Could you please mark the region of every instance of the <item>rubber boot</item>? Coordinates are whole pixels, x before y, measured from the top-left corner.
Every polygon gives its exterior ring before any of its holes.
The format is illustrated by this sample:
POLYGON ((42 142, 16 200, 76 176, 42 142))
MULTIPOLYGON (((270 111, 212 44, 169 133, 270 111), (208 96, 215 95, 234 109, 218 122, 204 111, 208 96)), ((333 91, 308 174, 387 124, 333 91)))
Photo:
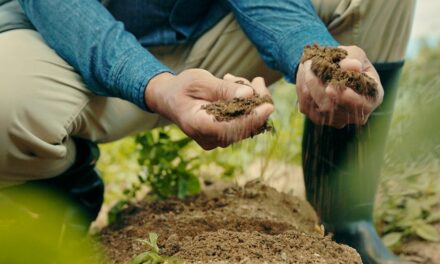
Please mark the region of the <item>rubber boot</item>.
MULTIPOLYGON (((0 210, 8 211, 15 210, 13 214, 20 221, 32 224, 35 223, 38 227, 38 223, 44 221, 52 221, 57 227, 59 224, 61 232, 66 232, 66 228, 73 232, 86 234, 92 221, 96 219, 103 203, 104 185, 102 180, 95 168, 95 164, 99 157, 99 150, 96 144, 86 140, 80 139, 74 139, 77 153, 75 162, 70 169, 61 175, 50 179, 29 182, 22 185, 0 190, 0 210), (34 218, 36 222, 32 222, 34 218)), ((0 214, 0 222, 3 220, 0 214)))
POLYGON ((351 125, 343 129, 336 129, 326 126, 320 126, 313 124, 310 120, 306 120, 303 141, 303 166, 307 198, 316 210, 328 232, 333 233, 334 238, 337 242, 346 244, 356 249, 366 264, 387 263, 404 263, 398 259, 384 246, 373 225, 373 211, 375 196, 384 155, 384 148, 391 121, 398 85, 399 78, 403 63, 376 64, 385 92, 384 103, 371 115, 367 124, 363 127, 351 125))

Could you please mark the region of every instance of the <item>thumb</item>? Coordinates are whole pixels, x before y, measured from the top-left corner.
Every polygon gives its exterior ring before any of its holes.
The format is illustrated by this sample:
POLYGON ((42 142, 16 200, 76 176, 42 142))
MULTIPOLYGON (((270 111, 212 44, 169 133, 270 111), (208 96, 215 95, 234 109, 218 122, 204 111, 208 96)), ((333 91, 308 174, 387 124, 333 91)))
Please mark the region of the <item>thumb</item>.
POLYGON ((342 70, 347 71, 363 72, 363 66, 360 60, 351 58, 345 58, 339 62, 340 65, 342 70))

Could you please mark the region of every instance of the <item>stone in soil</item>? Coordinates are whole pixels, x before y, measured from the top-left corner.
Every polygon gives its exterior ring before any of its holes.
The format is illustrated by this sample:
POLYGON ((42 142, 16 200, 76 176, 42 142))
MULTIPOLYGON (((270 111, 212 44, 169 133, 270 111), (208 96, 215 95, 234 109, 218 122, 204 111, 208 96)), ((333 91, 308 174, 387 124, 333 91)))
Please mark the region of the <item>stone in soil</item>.
POLYGON ((125 263, 138 254, 147 251, 148 247, 141 243, 138 239, 147 239, 149 233, 153 232, 159 235, 158 244, 163 255, 174 256, 188 263, 331 263, 337 264, 348 263, 361 263, 360 257, 353 248, 335 243, 325 236, 314 211, 308 203, 291 195, 278 192, 274 189, 256 182, 252 182, 243 187, 231 186, 220 189, 211 188, 206 190, 201 195, 183 200, 172 199, 153 203, 145 201, 137 205, 133 205, 123 211, 117 221, 103 230, 100 235, 106 253, 112 263, 125 263))
POLYGON ((326 47, 320 47, 317 45, 309 46, 311 45, 305 47, 301 62, 303 63, 308 60, 312 60, 311 70, 321 81, 324 85, 333 84, 336 88, 341 89, 351 88, 357 93, 373 100, 377 98, 377 84, 375 80, 366 74, 354 71, 345 71, 340 67, 339 62, 346 58, 348 54, 346 50, 340 48, 326 47))

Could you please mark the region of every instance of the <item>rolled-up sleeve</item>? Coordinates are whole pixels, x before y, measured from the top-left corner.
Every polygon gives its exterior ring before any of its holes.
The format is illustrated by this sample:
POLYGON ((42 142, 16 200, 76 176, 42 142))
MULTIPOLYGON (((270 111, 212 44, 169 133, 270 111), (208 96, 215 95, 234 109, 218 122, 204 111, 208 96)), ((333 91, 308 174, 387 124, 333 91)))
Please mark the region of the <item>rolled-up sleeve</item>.
POLYGON ((249 38, 256 46, 263 59, 268 66, 274 69, 281 71, 290 82, 296 83, 296 73, 305 45, 316 44, 324 46, 339 46, 338 42, 333 38, 319 17, 318 17, 310 0, 286 0, 282 1, 252 0, 228 0, 229 5, 236 17, 240 25, 249 38))
POLYGON ((134 36, 125 30, 123 23, 116 21, 113 17, 99 1, 93 0, 19 0, 27 16, 44 39, 57 53, 77 70, 90 90, 97 95, 122 98, 131 102, 143 109, 147 109, 144 98, 144 91, 149 81, 155 76, 164 72, 172 72, 172 70, 162 64, 138 42, 134 36))

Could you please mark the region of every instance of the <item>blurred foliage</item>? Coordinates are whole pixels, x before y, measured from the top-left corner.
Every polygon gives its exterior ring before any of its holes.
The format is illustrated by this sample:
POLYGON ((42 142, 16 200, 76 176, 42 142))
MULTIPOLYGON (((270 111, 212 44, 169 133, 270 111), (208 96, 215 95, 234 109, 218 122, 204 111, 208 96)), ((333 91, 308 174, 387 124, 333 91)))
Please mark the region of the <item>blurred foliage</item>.
POLYGON ((124 199, 125 197, 122 191, 130 187, 137 180, 137 176, 141 169, 137 161, 138 157, 138 153, 136 149, 136 144, 135 137, 128 137, 116 142, 100 145, 101 156, 97 164, 97 168, 101 173, 105 181, 105 203, 107 204, 124 199))
POLYGON ((33 263, 37 264, 56 263, 76 264, 87 263, 105 263, 100 247, 97 242, 93 241, 87 235, 88 223, 74 204, 63 195, 50 189, 33 186, 19 187, 10 190, 0 191, 0 263, 33 263))
POLYGON ((126 187, 123 191, 123 195, 111 208, 108 213, 108 219, 110 223, 116 220, 120 211, 129 204, 136 202, 139 197, 148 192, 151 199, 164 199, 172 197, 183 198, 197 194, 201 191, 200 183, 198 179, 200 160, 197 156, 188 154, 187 148, 193 141, 173 126, 169 126, 138 134, 135 139, 135 147, 131 146, 132 150, 131 154, 137 158, 138 168, 136 180, 132 181, 130 186, 126 187))
POLYGON ((440 203, 440 166, 439 162, 440 154, 440 125, 439 121, 440 105, 440 46, 432 47, 426 45, 422 48, 418 57, 406 64, 401 82, 400 89, 387 147, 384 170, 379 192, 379 201, 376 210, 376 220, 378 229, 384 236, 384 242, 390 247, 397 251, 406 240, 416 237, 431 241, 440 241, 440 235, 433 225, 440 222, 439 207, 440 203))
POLYGON ((200 186, 198 176, 199 160, 197 156, 193 157, 189 157, 185 155, 184 148, 188 146, 192 139, 185 137, 173 140, 168 132, 169 128, 165 128, 158 130, 144 133, 137 136, 136 141, 140 147, 140 152, 138 161, 143 171, 138 176, 139 182, 129 189, 127 195, 135 196, 136 191, 140 190, 142 184, 147 184, 151 189, 151 193, 155 196, 161 199, 172 197, 184 198, 188 196, 196 194, 200 192, 200 186))

